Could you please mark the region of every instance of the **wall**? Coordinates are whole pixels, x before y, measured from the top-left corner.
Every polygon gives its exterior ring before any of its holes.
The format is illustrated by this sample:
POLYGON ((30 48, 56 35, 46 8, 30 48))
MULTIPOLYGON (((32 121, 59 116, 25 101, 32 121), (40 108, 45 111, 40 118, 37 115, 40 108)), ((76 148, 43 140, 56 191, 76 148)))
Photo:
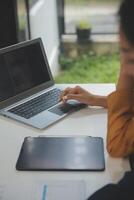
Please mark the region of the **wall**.
POLYGON ((58 73, 59 67, 58 61, 59 47, 58 27, 57 14, 56 0, 39 0, 32 8, 30 11, 30 17, 31 33, 31 37, 34 38, 41 37, 44 45, 47 56, 52 72, 54 76, 58 73))

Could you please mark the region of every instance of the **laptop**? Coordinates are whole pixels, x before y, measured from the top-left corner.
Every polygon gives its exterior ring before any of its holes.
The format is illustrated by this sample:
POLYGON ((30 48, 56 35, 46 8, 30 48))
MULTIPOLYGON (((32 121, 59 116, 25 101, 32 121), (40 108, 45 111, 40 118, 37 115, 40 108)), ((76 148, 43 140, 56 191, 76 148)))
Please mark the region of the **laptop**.
POLYGON ((96 137, 80 136, 74 137, 76 136, 72 136, 70 137, 29 137, 25 138, 16 164, 16 168, 17 170, 28 171, 35 171, 50 170, 48 171, 57 170, 55 171, 64 170, 69 171, 67 170, 75 171, 73 170, 86 171, 104 171, 105 167, 104 153, 103 140, 101 137, 96 137))
POLYGON ((66 104, 59 103, 59 97, 62 91, 61 87, 56 87, 47 59, 41 38, 36 38, 38 39, 30 40, 16 44, 6 48, 0 49, 0 114, 5 116, 19 121, 32 126, 36 128, 42 129, 56 122, 71 112, 78 110, 86 106, 75 101, 72 101, 66 104))

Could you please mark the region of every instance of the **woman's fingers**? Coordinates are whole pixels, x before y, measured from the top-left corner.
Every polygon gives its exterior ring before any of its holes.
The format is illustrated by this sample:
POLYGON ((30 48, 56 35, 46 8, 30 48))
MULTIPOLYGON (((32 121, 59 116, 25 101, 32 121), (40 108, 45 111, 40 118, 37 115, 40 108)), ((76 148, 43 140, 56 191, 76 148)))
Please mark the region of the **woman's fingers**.
POLYGON ((81 100, 80 95, 76 94, 69 94, 63 97, 64 98, 64 102, 66 102, 68 100, 73 100, 71 99, 75 100, 78 100, 79 102, 80 98, 81 100))
POLYGON ((85 90, 84 90, 79 86, 77 86, 73 88, 69 87, 65 89, 62 93, 60 97, 60 101, 63 101, 64 103, 68 100, 75 99, 73 100, 77 100, 81 102, 84 102, 86 97, 85 90))
POLYGON ((63 100, 67 98, 65 97, 69 94, 77 94, 78 93, 77 88, 77 87, 72 88, 70 87, 69 87, 65 89, 62 93, 60 97, 60 100, 63 100))
POLYGON ((63 100, 63 96, 64 97, 68 94, 71 89, 70 87, 69 87, 65 89, 60 96, 60 100, 63 100))

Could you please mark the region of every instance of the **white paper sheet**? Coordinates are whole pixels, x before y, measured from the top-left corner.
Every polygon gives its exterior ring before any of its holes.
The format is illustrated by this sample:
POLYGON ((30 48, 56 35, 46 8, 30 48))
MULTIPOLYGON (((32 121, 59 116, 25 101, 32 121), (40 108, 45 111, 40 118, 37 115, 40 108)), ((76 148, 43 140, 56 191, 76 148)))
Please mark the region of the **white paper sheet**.
POLYGON ((66 181, 50 181, 38 180, 40 181, 36 181, 30 182, 32 181, 26 182, 16 182, 0 183, 0 200, 64 200, 85 200, 86 189, 84 181, 70 181, 72 180, 66 181))

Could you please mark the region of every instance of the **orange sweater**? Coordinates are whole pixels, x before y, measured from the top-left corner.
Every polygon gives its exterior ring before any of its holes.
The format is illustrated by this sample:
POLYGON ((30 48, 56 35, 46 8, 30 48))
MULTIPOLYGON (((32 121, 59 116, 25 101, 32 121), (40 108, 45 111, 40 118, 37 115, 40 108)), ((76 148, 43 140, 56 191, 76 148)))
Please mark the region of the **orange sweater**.
POLYGON ((134 153, 134 119, 133 104, 134 106, 133 97, 133 91, 129 91, 119 90, 114 92, 109 95, 107 100, 108 108, 108 125, 107 144, 107 149, 110 155, 116 157, 123 157, 127 156, 132 153, 134 153))

